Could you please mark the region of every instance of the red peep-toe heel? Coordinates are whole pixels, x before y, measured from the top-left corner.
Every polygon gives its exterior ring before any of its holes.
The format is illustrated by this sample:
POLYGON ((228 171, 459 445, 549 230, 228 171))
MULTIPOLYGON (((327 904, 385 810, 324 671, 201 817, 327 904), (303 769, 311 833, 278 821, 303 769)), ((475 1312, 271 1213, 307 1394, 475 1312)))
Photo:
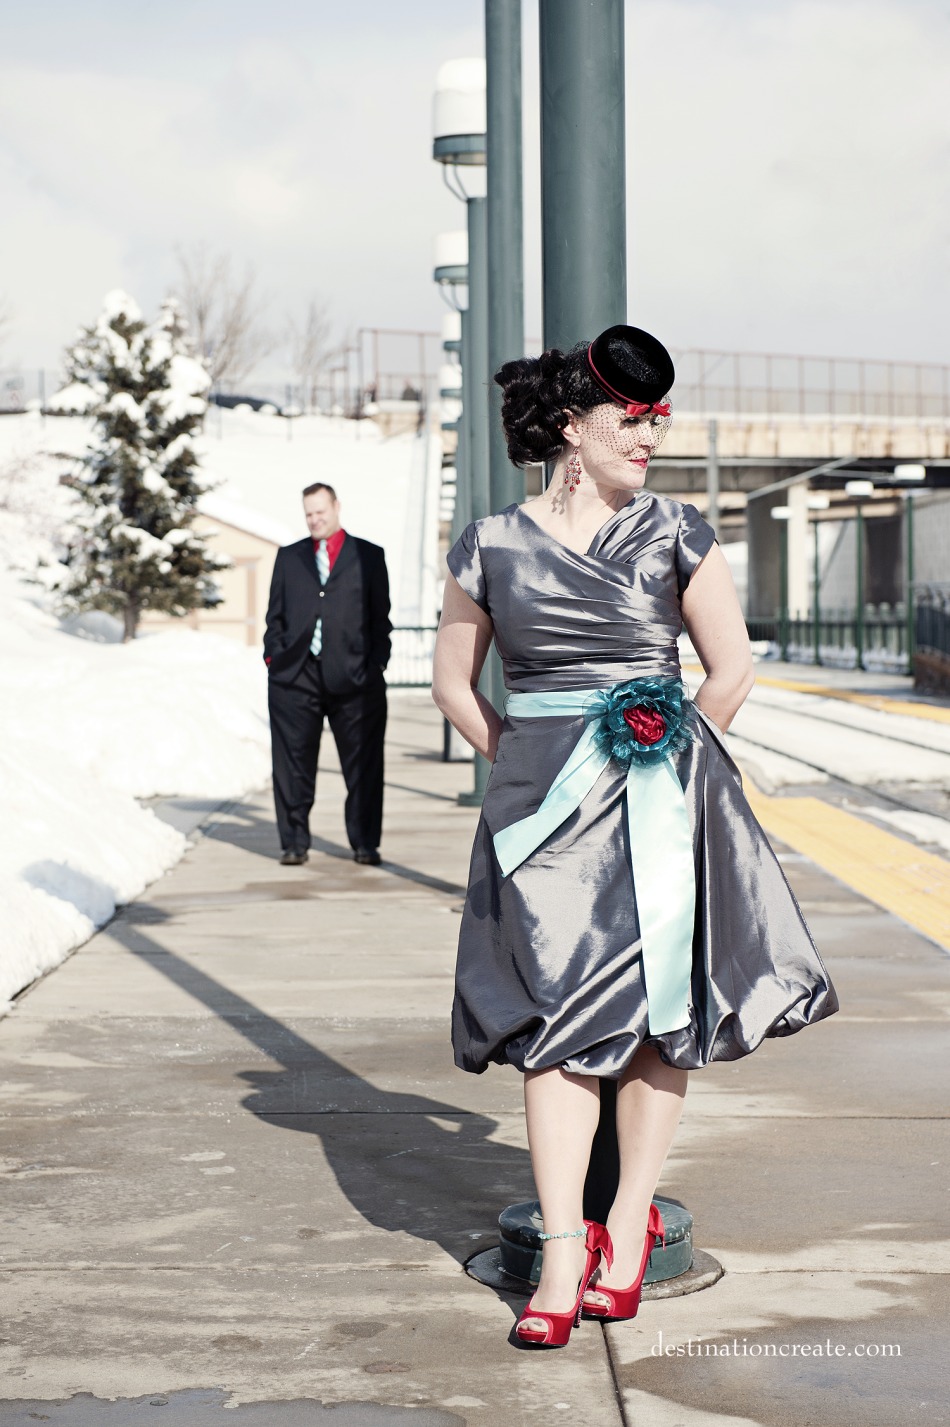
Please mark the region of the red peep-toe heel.
POLYGON ((633 1319, 637 1314, 641 1297, 643 1280, 649 1259, 658 1238, 665 1244, 665 1227, 660 1213, 655 1204, 651 1203, 641 1262, 637 1278, 630 1287, 622 1289, 611 1288, 599 1284, 587 1292, 607 1298, 609 1303, 586 1302, 582 1293, 582 1311, 584 1317, 614 1320, 633 1319))
POLYGON ((562 1347, 568 1343, 572 1329, 580 1324, 582 1301, 590 1280, 603 1257, 609 1269, 614 1257, 610 1237, 605 1227, 592 1221, 584 1220, 585 1228, 560 1234, 541 1234, 543 1240, 585 1236, 586 1258, 577 1296, 572 1308, 564 1312, 544 1312, 533 1308, 530 1299, 514 1328, 519 1341, 527 1345, 542 1347, 562 1347), (544 1330, 524 1325, 531 1319, 541 1320, 545 1325, 544 1330))

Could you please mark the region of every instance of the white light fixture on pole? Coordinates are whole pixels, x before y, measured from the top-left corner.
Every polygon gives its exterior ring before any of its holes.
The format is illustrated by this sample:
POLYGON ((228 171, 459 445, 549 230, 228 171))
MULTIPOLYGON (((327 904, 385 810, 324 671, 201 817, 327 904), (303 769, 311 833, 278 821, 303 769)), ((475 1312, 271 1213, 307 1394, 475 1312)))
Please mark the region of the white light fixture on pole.
POLYGON ((459 313, 455 311, 448 311, 443 314, 441 327, 442 345, 444 353, 461 353, 461 318, 459 313))
POLYGON ((433 158, 448 168, 467 167, 484 167, 486 163, 486 67, 484 58, 464 58, 446 62, 438 69, 433 107, 433 158))
POLYGON ((444 289, 468 285, 468 232, 464 229, 441 233, 436 236, 435 243, 434 281, 444 289))

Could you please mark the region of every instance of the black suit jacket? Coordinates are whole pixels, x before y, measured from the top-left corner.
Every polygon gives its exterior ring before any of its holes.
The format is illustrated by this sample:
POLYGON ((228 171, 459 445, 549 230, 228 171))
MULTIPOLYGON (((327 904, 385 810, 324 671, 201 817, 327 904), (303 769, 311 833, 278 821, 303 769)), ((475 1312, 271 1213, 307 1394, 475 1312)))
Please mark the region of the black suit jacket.
POLYGON ((383 548, 347 533, 325 586, 321 586, 316 567, 313 540, 309 537, 278 550, 273 572, 264 641, 264 657, 269 660, 270 679, 280 684, 293 684, 307 657, 318 616, 323 620, 321 661, 324 684, 329 693, 343 694, 357 691, 380 679, 391 654, 390 602, 388 576, 383 548))

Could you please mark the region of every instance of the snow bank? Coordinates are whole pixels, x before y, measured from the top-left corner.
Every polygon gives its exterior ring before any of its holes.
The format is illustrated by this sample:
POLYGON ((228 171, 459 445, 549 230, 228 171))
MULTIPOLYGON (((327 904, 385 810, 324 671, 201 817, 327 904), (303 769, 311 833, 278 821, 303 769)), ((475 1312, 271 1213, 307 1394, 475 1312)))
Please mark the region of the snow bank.
POLYGON ((256 653, 220 636, 183 629, 146 636, 127 646, 101 640, 114 624, 104 616, 75 620, 67 634, 57 619, 29 599, 8 572, 0 576, 0 874, 4 914, 0 930, 0 1003, 55 965, 115 912, 176 862, 187 846, 184 838, 135 801, 153 795, 235 796, 265 783, 270 769, 265 673, 256 653))
POLYGON ((130 900, 177 861, 187 845, 183 836, 126 796, 81 773, 69 757, 52 755, 34 739, 21 740, 12 748, 6 739, 0 757, 0 792, 4 813, 0 837, 0 896, 4 910, 0 944, 0 1010, 20 989, 55 966, 113 915, 116 906, 130 900))

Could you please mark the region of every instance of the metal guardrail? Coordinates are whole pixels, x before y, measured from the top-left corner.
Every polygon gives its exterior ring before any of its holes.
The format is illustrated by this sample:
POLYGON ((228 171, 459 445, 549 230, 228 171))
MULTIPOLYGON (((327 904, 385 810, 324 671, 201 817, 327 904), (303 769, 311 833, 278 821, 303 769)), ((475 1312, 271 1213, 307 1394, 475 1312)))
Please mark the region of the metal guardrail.
POLYGON ((432 664, 437 626, 394 627, 392 634, 392 656, 386 673, 387 685, 391 688, 430 688, 432 677, 432 664))
POLYGON ((911 660, 907 646, 908 627, 906 610, 904 604, 865 606, 860 628, 854 611, 831 611, 821 617, 818 623, 816 648, 816 630, 813 618, 748 617, 746 623, 751 643, 768 644, 770 653, 797 662, 848 668, 863 667, 869 663, 898 672, 910 672, 911 660))
MULTIPOLYGON (((677 412, 710 415, 857 418, 881 421, 930 421, 950 418, 950 366, 943 364, 700 349, 674 349, 677 377, 673 398, 677 412)), ((341 411, 354 415, 367 401, 402 398, 407 392, 423 395, 427 407, 438 401, 438 373, 443 354, 437 333, 363 328, 352 341, 327 354, 322 367, 304 386, 300 377, 285 368, 281 379, 248 379, 241 388, 277 406, 298 411, 341 411)), ((62 385, 59 371, 0 367, 0 413, 19 411, 32 401, 43 403, 62 385)))
POLYGON ((941 420, 950 415, 950 366, 933 363, 890 362, 882 360, 688 349, 673 352, 678 373, 672 400, 679 412, 794 417, 824 416, 884 420, 941 420))

